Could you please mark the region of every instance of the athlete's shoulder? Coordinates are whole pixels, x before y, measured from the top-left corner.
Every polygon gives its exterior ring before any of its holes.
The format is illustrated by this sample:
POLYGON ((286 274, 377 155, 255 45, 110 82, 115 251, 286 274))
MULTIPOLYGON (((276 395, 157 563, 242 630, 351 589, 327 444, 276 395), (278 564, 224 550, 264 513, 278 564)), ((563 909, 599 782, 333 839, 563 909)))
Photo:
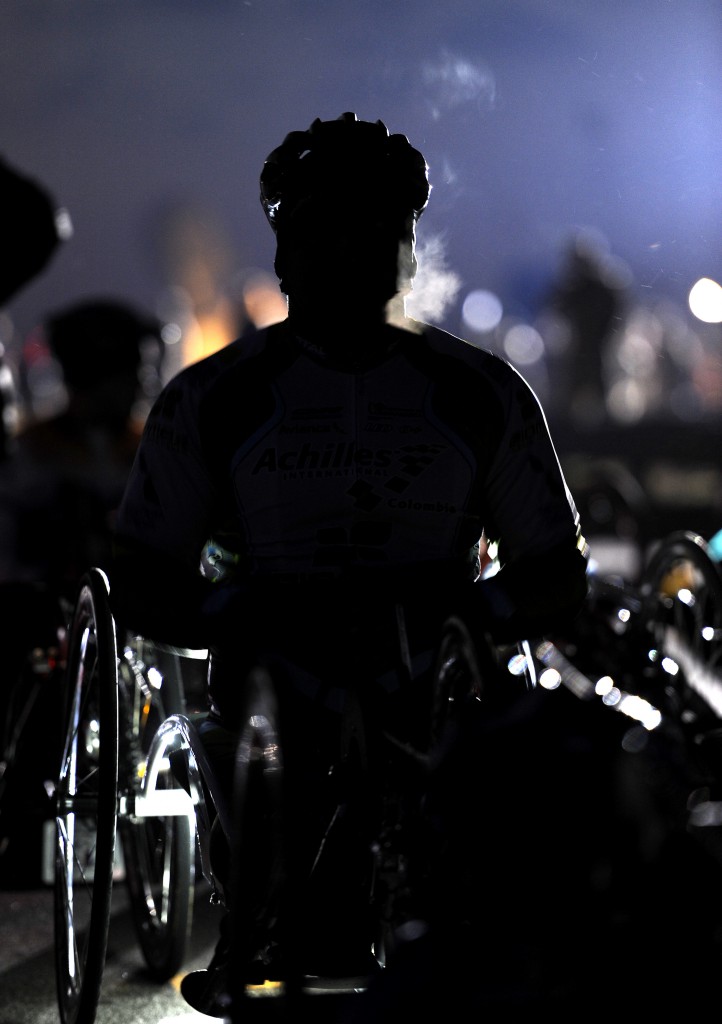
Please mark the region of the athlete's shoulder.
POLYGON ((183 386, 200 387, 231 371, 236 367, 246 363, 263 353, 271 343, 273 330, 270 326, 245 334, 211 354, 183 368, 172 380, 183 386))
POLYGON ((273 349, 281 324, 275 324, 245 334, 213 353, 184 367, 166 384, 164 391, 186 399, 201 401, 227 380, 231 380, 239 374, 245 376, 249 373, 249 368, 254 362, 259 362, 264 355, 273 349))
POLYGON ((528 387, 527 382, 508 360, 486 348, 477 345, 436 326, 412 321, 409 329, 411 333, 417 333, 428 352, 447 357, 466 369, 484 376, 499 387, 515 389, 528 387))

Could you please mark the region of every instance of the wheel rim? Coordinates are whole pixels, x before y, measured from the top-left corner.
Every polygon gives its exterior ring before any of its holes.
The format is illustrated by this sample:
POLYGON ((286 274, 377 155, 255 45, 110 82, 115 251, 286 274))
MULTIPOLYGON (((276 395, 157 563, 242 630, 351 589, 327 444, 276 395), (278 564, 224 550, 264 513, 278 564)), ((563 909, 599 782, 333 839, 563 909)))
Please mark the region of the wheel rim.
MULTIPOLYGON (((131 909, 139 941, 149 970, 157 980, 167 980, 177 972, 184 959, 192 912, 191 894, 195 877, 195 832, 187 817, 179 816, 135 818, 123 816, 120 821, 131 909)), ((121 674, 123 685, 123 726, 130 754, 122 765, 122 785, 129 794, 138 793, 144 773, 148 770, 147 758, 153 739, 162 722, 172 713, 181 713, 185 704, 176 680, 163 678, 160 688, 138 680, 135 668, 123 664, 121 674)), ((165 756, 154 785, 159 789, 178 789, 165 756)))
POLYGON ((56 869, 55 886, 56 976, 61 1019, 67 1024, 84 1024, 94 1019, 104 966, 110 910, 117 801, 117 684, 113 620, 103 602, 107 599, 107 582, 99 574, 87 577, 80 591, 71 629, 65 738, 56 789, 56 869))

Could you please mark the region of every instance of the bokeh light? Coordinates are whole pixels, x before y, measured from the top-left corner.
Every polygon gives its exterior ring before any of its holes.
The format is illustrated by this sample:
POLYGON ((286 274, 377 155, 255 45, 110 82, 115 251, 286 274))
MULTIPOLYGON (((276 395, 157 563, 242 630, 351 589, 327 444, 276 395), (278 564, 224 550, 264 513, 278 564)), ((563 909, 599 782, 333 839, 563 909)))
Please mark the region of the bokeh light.
POLYGON ((462 307, 462 318, 466 326, 474 331, 483 333, 494 330, 501 321, 503 314, 503 307, 499 298, 493 293, 487 290, 479 289, 470 292, 464 301, 462 307))
POLYGON ((689 293, 689 308, 695 317, 705 323, 722 323, 722 286, 711 278, 704 277, 698 280, 692 287, 689 293))
POLYGON ((509 329, 505 335, 503 344, 505 353, 508 359, 516 366, 528 367, 541 361, 545 353, 545 348, 543 340, 539 332, 531 326, 526 324, 516 324, 509 329))

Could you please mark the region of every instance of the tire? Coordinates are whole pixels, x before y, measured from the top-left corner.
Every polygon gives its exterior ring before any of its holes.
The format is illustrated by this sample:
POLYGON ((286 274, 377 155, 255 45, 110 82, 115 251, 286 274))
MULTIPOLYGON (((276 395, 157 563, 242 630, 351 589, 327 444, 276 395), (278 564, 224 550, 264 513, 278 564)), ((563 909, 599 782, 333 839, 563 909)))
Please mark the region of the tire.
POLYGON ((55 949, 56 980, 60 1017, 63 1024, 94 1024, 105 963, 111 906, 118 797, 118 691, 116 637, 108 600, 108 580, 100 570, 92 569, 82 577, 69 633, 62 753, 55 794, 56 848, 54 896, 55 949))
POLYGON ((528 643, 498 648, 484 635, 475 640, 464 620, 454 615, 443 623, 432 678, 428 738, 425 756, 427 767, 422 786, 415 842, 409 847, 408 874, 412 905, 420 907, 420 917, 453 941, 457 929, 467 928, 473 908, 477 912, 481 883, 476 858, 468 854, 478 846, 479 816, 468 809, 480 807, 484 750, 497 741, 496 733, 518 702, 526 700, 535 680, 528 643), (512 670, 512 660, 521 659, 512 670))
POLYGON ((679 531, 666 536, 653 554, 643 572, 640 583, 641 602, 640 621, 650 663, 649 674, 657 688, 649 696, 687 732, 698 734, 708 728, 719 728, 722 717, 722 705, 716 692, 720 684, 713 682, 722 665, 722 576, 703 538, 693 532, 679 531), (671 660, 679 671, 671 673, 661 668, 664 658, 671 660))
POLYGON ((385 967, 396 957, 399 950, 427 916, 435 896, 431 888, 444 864, 444 844, 436 829, 439 782, 445 780, 448 764, 454 753, 469 704, 482 692, 483 674, 476 647, 463 621, 455 616, 444 622, 426 700, 419 691, 417 701, 408 713, 418 717, 412 729, 413 743, 400 743, 391 736, 391 758, 373 728, 368 734, 369 760, 378 786, 380 781, 381 818, 371 899, 375 924, 373 952, 378 963, 385 967))
MULTIPOLYGON (((140 947, 150 975, 155 981, 164 982, 176 974, 184 963, 191 925, 195 876, 195 826, 185 815, 138 817, 129 812, 119 818, 130 907, 140 947)), ((169 715, 183 713, 185 704, 180 677, 176 672, 165 673, 159 686, 157 678, 150 682, 147 665, 129 642, 120 661, 121 691, 121 735, 120 778, 121 794, 129 796, 129 808, 148 767, 147 760, 153 738, 161 724, 169 715)), ((155 783, 157 790, 179 789, 167 759, 162 760, 155 783)))
MULTIPOLYGON (((257 970, 261 968, 264 954, 270 950, 272 943, 272 930, 285 899, 287 883, 284 830, 283 789, 284 764, 281 743, 278 702, 270 673, 258 667, 248 676, 236 758, 233 801, 231 901, 231 961, 237 968, 231 978, 232 1021, 246 1018, 245 1000, 247 985, 259 980, 249 965, 255 957, 257 970)), ((286 961, 283 976, 271 979, 293 987, 286 961)))

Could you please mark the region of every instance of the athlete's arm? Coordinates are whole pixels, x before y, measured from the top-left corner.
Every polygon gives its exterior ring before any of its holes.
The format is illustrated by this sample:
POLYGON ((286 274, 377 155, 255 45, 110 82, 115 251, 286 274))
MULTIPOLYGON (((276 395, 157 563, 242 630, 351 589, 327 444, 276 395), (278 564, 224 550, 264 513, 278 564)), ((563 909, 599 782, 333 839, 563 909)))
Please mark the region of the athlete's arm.
POLYGON ((117 516, 111 577, 111 602, 115 615, 126 625, 158 640, 190 647, 207 647, 201 612, 212 591, 212 583, 200 575, 199 566, 203 545, 211 534, 219 502, 215 485, 206 468, 197 428, 196 373, 185 373, 171 380, 156 401, 146 423, 132 471, 117 516))
POLYGON ((485 528, 488 538, 497 542, 501 569, 497 574, 474 585, 473 599, 498 642, 509 642, 544 634, 564 626, 580 609, 586 594, 587 551, 574 501, 566 485, 542 410, 532 390, 512 368, 508 367, 509 373, 504 398, 505 428, 497 451, 487 471, 485 490, 488 504, 485 528))

